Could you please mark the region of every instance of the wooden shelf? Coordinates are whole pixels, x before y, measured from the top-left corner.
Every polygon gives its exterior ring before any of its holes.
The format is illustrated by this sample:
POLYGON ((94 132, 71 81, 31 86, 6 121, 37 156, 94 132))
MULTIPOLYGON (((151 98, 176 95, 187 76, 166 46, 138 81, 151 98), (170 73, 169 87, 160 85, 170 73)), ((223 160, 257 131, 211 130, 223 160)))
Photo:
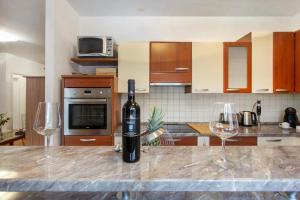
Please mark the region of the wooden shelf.
POLYGON ((73 57, 75 58, 71 58, 71 61, 80 65, 90 65, 94 66, 97 65, 104 66, 102 65, 111 66, 117 66, 118 64, 118 58, 112 58, 94 57, 87 57, 83 58, 77 57, 73 57))

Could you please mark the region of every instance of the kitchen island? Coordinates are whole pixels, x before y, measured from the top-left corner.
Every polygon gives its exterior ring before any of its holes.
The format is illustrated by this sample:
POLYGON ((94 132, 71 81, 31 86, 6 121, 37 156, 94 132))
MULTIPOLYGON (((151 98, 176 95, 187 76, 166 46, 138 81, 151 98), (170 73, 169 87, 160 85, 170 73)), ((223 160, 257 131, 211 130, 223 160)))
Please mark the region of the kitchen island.
POLYGON ((220 157, 221 147, 151 147, 141 154, 141 160, 133 164, 123 163, 120 153, 115 153, 111 147, 51 147, 49 152, 51 157, 45 159, 46 147, 9 147, 5 146, 0 148, 0 191, 33 192, 113 192, 117 191, 150 192, 175 192, 179 191, 192 192, 253 192, 300 192, 300 147, 227 147, 226 156, 234 163, 234 167, 226 170, 214 163, 220 157))

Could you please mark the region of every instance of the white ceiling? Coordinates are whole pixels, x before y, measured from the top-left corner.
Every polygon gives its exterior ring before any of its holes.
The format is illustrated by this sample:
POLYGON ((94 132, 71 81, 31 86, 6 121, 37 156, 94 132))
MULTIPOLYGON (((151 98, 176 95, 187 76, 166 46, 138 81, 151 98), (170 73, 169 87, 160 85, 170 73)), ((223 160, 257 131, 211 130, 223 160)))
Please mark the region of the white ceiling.
POLYGON ((300 13, 300 0, 68 0, 72 7, 77 11, 80 16, 293 16, 300 13))
POLYGON ((44 52, 45 24, 45 0, 0 0, 0 30, 16 35, 19 39, 19 42, 5 43, 0 43, 0 52, 5 52, 10 53, 36 61, 42 63, 44 62, 44 52))

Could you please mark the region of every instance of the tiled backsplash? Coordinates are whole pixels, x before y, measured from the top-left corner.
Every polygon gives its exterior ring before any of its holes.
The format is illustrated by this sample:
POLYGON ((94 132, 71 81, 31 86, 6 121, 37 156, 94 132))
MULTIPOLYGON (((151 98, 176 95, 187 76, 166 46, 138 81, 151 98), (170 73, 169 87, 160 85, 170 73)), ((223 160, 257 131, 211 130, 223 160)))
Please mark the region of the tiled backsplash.
MULTIPOLYGON (((251 110, 253 105, 258 99, 262 101, 262 113, 261 122, 278 122, 282 121, 285 107, 293 107, 300 111, 300 95, 294 94, 188 94, 184 93, 184 87, 168 86, 170 87, 150 87, 150 94, 136 94, 136 100, 140 106, 141 110, 141 121, 144 122, 148 119, 152 109, 155 106, 161 109, 165 113, 164 122, 208 122, 212 111, 214 101, 215 102, 231 102, 236 104, 236 111, 251 110)), ((122 94, 122 106, 127 99, 127 94, 122 94)))

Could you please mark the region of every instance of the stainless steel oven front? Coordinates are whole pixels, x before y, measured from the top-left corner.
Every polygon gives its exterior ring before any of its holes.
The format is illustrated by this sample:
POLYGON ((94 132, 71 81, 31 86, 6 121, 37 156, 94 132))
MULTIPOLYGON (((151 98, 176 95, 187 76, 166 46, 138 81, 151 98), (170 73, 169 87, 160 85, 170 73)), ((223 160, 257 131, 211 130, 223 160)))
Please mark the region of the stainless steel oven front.
POLYGON ((112 93, 111 88, 64 88, 64 135, 111 135, 112 125, 112 93))

